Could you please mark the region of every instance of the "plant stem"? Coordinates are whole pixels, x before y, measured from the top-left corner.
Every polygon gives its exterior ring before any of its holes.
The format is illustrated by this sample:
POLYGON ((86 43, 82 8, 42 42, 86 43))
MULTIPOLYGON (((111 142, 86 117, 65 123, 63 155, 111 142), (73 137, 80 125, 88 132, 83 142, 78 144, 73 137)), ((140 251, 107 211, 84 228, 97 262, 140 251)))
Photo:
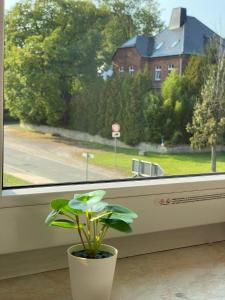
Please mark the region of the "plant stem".
POLYGON ((90 251, 92 247, 92 246, 87 234, 85 230, 82 228, 82 230, 84 234, 86 239, 89 246, 90 251))
POLYGON ((99 248, 105 235, 107 230, 108 230, 108 226, 107 225, 103 225, 103 226, 100 232, 99 237, 98 246, 99 248))
POLYGON ((84 248, 85 251, 86 249, 85 244, 83 239, 82 234, 80 227, 80 223, 79 218, 77 215, 75 216, 78 228, 78 232, 80 237, 81 242, 84 248))
POLYGON ((91 240, 91 230, 90 215, 88 211, 86 213, 87 224, 88 234, 88 239, 91 240))

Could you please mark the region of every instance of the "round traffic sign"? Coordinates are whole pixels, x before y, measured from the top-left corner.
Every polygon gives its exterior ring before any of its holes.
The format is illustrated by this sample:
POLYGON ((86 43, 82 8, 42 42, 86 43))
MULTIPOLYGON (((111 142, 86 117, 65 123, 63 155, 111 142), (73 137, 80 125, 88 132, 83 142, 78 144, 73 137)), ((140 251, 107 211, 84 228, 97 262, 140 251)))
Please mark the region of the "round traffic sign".
POLYGON ((120 125, 118 123, 114 123, 112 126, 112 132, 120 132, 120 125))

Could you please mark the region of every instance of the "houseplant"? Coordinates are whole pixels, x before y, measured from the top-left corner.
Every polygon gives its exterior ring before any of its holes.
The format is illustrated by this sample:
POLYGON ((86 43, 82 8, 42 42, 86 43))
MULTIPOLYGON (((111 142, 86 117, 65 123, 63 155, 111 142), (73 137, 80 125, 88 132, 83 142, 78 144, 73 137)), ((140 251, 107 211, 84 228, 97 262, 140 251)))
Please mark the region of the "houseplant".
POLYGON ((133 211, 120 205, 113 205, 102 201, 106 191, 98 190, 83 194, 75 194, 73 199, 56 199, 51 201, 51 206, 52 210, 47 217, 45 221, 47 225, 77 230, 80 240, 80 244, 70 247, 67 252, 68 256, 72 294, 74 300, 109 300, 112 286, 117 256, 117 250, 113 247, 103 244, 103 240, 107 232, 110 228, 127 233, 131 232, 132 230, 130 225, 137 216, 133 211))

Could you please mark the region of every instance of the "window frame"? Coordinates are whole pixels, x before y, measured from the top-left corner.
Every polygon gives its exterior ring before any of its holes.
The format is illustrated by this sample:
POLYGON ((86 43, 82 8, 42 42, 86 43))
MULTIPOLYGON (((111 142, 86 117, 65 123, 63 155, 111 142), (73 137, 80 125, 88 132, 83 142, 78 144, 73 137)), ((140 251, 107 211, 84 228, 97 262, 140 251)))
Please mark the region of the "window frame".
POLYGON ((155 77, 154 75, 155 81, 161 81, 161 73, 162 69, 160 65, 156 65, 155 68, 155 77))
MULTIPOLYGON (((126 180, 107 182, 76 184, 67 184, 48 186, 44 186, 17 188, 15 187, 3 189, 3 168, 4 138, 3 109, 4 105, 3 100, 4 99, 3 94, 4 49, 4 0, 0 0, 0 176, 1 180, 0 189, 0 209, 5 208, 45 205, 48 204, 53 197, 72 195, 74 191, 79 192, 97 189, 104 189, 108 191, 109 197, 122 197, 127 198, 131 195, 136 197, 146 194, 152 193, 159 188, 159 192, 164 186, 169 194, 171 186, 178 185, 178 190, 181 185, 185 189, 186 184, 190 184, 195 189, 202 189, 206 190, 210 188, 224 188, 225 173, 209 174, 201 174, 195 175, 191 174, 186 176, 176 176, 153 179, 155 178, 140 180, 126 180)), ((160 68, 160 76, 161 74, 161 65, 160 68)))
POLYGON ((119 73, 120 75, 124 74, 125 70, 124 66, 119 66, 119 73))
POLYGON ((129 75, 133 76, 135 72, 135 69, 133 65, 132 65, 130 66, 129 67, 129 75))
POLYGON ((174 64, 170 63, 169 63, 167 67, 168 75, 170 74, 173 69, 174 71, 175 66, 174 68, 174 64))
POLYGON ((4 104, 3 101, 4 98, 3 93, 3 86, 4 84, 3 79, 4 69, 3 71, 4 59, 4 0, 0 0, 0 197, 2 193, 3 183, 3 167, 4 143, 3 145, 4 140, 4 136, 3 117, 4 104))

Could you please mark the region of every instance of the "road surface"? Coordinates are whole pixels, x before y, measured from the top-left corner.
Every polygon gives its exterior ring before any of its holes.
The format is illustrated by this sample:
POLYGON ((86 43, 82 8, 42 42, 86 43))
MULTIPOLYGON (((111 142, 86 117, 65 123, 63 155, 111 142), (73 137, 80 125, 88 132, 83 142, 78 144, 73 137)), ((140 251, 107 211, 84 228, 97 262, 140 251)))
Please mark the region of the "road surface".
MULTIPOLYGON (((4 172, 28 181, 33 184, 39 184, 60 183, 71 182, 86 181, 86 163, 84 158, 82 158, 82 153, 88 150, 74 146, 74 143, 59 137, 54 137, 43 134, 28 131, 13 125, 6 125, 4 129, 4 172)), ((118 172, 111 171, 104 168, 94 166, 90 164, 88 175, 88 180, 105 180, 123 178, 124 176, 118 172)))

